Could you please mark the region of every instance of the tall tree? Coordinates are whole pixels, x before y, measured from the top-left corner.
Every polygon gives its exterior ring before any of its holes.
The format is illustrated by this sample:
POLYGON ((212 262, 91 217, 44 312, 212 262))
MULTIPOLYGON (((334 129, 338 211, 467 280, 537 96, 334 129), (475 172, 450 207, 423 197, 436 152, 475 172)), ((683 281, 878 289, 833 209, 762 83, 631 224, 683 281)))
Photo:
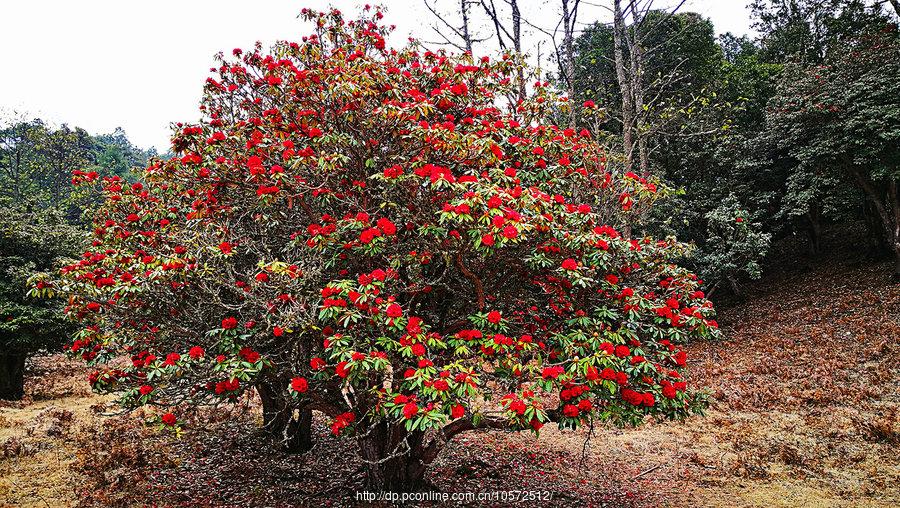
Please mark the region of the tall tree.
MULTIPOLYGON (((796 66, 789 69, 769 110, 768 127, 780 146, 796 161, 795 173, 809 173, 819 178, 830 178, 858 186, 874 209, 881 227, 880 237, 896 256, 897 263, 894 276, 900 279, 900 123, 900 41, 896 25, 885 20, 879 24, 873 24, 854 41, 845 41, 845 46, 828 54, 822 65, 807 67, 796 66)), ((812 185, 808 181, 801 188, 812 185)))

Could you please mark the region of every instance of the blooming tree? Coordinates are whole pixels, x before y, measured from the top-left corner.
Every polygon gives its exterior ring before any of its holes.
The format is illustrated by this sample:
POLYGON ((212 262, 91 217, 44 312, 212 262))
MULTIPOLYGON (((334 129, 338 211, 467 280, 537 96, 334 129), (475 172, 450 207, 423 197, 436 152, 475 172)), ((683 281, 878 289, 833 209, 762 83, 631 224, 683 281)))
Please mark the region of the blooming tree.
POLYGON ((549 421, 570 429, 595 420, 636 425, 648 415, 674 419, 704 408, 703 396, 686 390, 684 341, 717 334, 713 311, 694 275, 670 262, 684 251, 676 241, 631 236, 630 217, 650 207, 660 193, 655 182, 608 167, 602 149, 587 131, 559 128, 545 121, 561 101, 545 83, 536 83, 530 99, 506 105, 508 97, 517 98, 517 58, 493 60, 428 52, 413 43, 403 50, 387 49, 381 11, 367 9, 360 19, 347 22, 338 11, 302 13, 317 29, 300 43, 278 43, 267 55, 260 47, 221 58, 206 84, 200 124, 179 126, 172 140, 176 158, 151 163, 137 184, 110 177, 101 182, 106 200, 96 215, 93 248, 65 270, 53 289, 69 296, 68 314, 84 324, 70 349, 98 366, 125 354, 132 359, 128 369, 99 369, 90 379, 96 388, 121 391, 123 404, 159 406, 163 425, 180 426, 180 413, 198 405, 226 403, 253 386, 262 394, 267 423, 289 440, 303 431, 311 409, 328 415, 333 434, 357 439, 372 487, 395 490, 415 488, 444 445, 458 433, 481 428, 538 430, 549 421))

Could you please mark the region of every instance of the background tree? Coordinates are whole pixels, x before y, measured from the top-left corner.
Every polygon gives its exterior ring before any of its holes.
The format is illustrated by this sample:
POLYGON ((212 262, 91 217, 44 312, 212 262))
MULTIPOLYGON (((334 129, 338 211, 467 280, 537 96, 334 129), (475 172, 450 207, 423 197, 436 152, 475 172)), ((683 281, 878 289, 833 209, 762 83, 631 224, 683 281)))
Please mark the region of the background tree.
MULTIPOLYGON (((73 330, 72 325, 62 318, 62 303, 54 300, 36 300, 27 296, 29 278, 35 271, 45 271, 57 268, 61 261, 75 254, 84 234, 77 228, 69 224, 58 210, 24 206, 12 206, 0 204, 0 399, 20 399, 24 394, 23 377, 26 358, 35 351, 58 348, 73 330)), ((41 281, 40 288, 52 294, 41 281)))
MULTIPOLYGON (((781 117, 785 106, 784 97, 775 97, 774 91, 768 95, 773 102, 768 110, 766 122, 759 122, 754 136, 748 139, 747 148, 753 150, 753 160, 746 164, 748 180, 774 198, 766 208, 771 218, 766 221, 766 228, 780 237, 797 231, 808 233, 811 252, 818 253, 821 249, 822 232, 825 224, 864 219, 885 250, 890 251, 883 232, 883 221, 874 203, 864 199, 862 190, 832 168, 839 163, 822 159, 801 161, 795 148, 799 146, 801 137, 812 133, 803 129, 789 130, 781 117), (752 178, 754 174, 764 178, 752 178)), ((787 72, 775 74, 782 90, 791 90, 798 75, 816 72, 826 62, 834 63, 848 48, 856 46, 863 34, 881 29, 890 22, 891 12, 883 10, 882 2, 813 2, 773 0, 755 2, 752 6, 758 29, 762 31, 760 59, 772 61, 770 65, 784 67, 787 72)))
POLYGON ((878 236, 884 246, 894 252, 898 263, 894 276, 900 278, 900 202, 897 189, 900 182, 900 65, 900 45, 896 25, 885 20, 881 25, 874 24, 854 41, 846 41, 843 50, 830 53, 823 65, 807 68, 790 68, 773 102, 768 117, 768 127, 778 140, 778 147, 786 151, 795 162, 790 195, 799 201, 804 199, 803 193, 816 193, 819 182, 831 188, 855 186, 860 189, 875 211, 881 227, 878 236))
MULTIPOLYGON (((623 163, 628 167, 630 159, 641 160, 640 167, 659 175, 683 191, 648 219, 660 231, 696 243, 696 259, 722 261, 717 255, 736 254, 742 250, 736 245, 714 253, 708 235, 713 224, 708 222, 726 198, 739 202, 743 215, 756 217, 761 207, 778 198, 768 190, 781 188, 784 182, 767 182, 767 187, 758 185, 765 173, 748 163, 754 152, 748 148, 749 142, 762 127, 765 105, 774 90, 773 77, 781 68, 760 62, 758 48, 752 41, 728 36, 717 42, 712 24, 696 13, 650 10, 637 15, 638 23, 619 27, 621 50, 616 50, 615 25, 594 24, 577 39, 577 88, 579 96, 606 106, 609 120, 602 128, 622 139, 623 163), (634 41, 642 44, 639 80, 635 80, 630 70, 634 41), (629 122, 633 128, 624 129, 629 122)), ((758 269, 741 273, 728 273, 728 278, 735 282, 745 277, 759 275, 758 269)), ((724 281, 727 287, 738 288, 739 284, 714 278, 705 278, 711 288, 724 281)), ((701 269, 706 277, 724 276, 726 271, 701 269)), ((745 259, 734 259, 728 266, 750 268, 745 259)), ((634 18, 623 11, 621 24, 634 18)), ((767 249, 764 241, 757 256, 764 256, 767 249)))
MULTIPOLYGON (((33 272, 42 272, 56 268, 64 259, 76 256, 86 234, 82 214, 96 202, 97 196, 84 189, 75 189, 71 183, 72 175, 129 174, 132 163, 146 163, 146 153, 132 146, 120 129, 110 136, 93 137, 81 128, 71 129, 64 125, 55 129, 39 119, 28 119, 21 115, 11 115, 0 128, 0 290, 0 398, 20 398, 23 393, 22 376, 27 356, 38 351, 55 349, 63 344, 72 328, 63 317, 61 305, 31 298, 27 281, 33 272)), ((53 293, 40 281, 35 281, 45 293, 53 293)))

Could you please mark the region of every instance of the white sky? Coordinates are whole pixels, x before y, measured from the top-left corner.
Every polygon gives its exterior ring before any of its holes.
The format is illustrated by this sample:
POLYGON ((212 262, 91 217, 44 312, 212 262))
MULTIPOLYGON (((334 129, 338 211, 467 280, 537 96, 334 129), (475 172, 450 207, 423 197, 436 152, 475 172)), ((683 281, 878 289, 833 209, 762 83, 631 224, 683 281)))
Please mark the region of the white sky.
MULTIPOLYGON (((332 4, 349 14, 364 2, 344 0, 156 0, 139 2, 123 0, 28 0, 4 2, 0 9, 0 47, 5 49, 0 77, 0 111, 18 111, 53 122, 83 127, 93 134, 109 133, 121 125, 135 145, 167 151, 170 122, 196 120, 199 96, 216 52, 249 47, 258 39, 266 45, 280 39, 296 40, 310 31, 296 16, 303 6, 322 10, 332 4)), ((430 27, 434 20, 418 0, 381 0, 388 8, 385 21, 398 27, 390 43, 400 47, 410 35, 426 40, 437 40, 430 27)), ((711 18, 718 33, 752 34, 746 0, 688 0, 682 10, 700 12, 711 18)), ((551 23, 557 9, 557 0, 520 0, 526 19, 551 23)), ((609 19, 608 13, 600 8, 581 7, 579 22, 609 19)), ((458 0, 430 0, 449 12, 458 4, 458 0)), ((593 5, 607 0, 590 0, 593 5)))

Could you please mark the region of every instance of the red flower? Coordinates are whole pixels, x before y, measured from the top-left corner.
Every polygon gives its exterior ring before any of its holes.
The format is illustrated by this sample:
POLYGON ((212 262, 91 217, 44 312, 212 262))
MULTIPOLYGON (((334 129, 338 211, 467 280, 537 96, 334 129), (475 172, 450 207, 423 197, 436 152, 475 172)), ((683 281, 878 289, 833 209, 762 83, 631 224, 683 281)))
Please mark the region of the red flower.
POLYGON ((318 371, 323 369, 326 365, 325 361, 321 358, 315 357, 310 360, 310 368, 314 371, 318 371))
POLYGON ((239 355, 246 361, 250 363, 255 363, 260 359, 260 354, 248 347, 244 347, 239 351, 239 355))
POLYGON ((346 378, 348 376, 349 372, 348 362, 344 361, 338 363, 335 369, 338 376, 342 378, 346 378))
POLYGON ((203 357, 205 353, 204 349, 199 346, 195 346, 189 349, 189 357, 192 359, 198 359, 203 357))
POLYGON ((149 385, 142 385, 139 389, 139 393, 142 395, 146 395, 150 394, 153 390, 153 387, 149 385))
POLYGON ((175 415, 170 412, 164 414, 161 418, 161 420, 165 425, 169 426, 173 426, 177 423, 177 419, 175 415))
POLYGON ((516 399, 511 402, 509 406, 509 410, 519 415, 523 415, 527 408, 526 404, 520 399, 516 399))
POLYGON ((219 244, 219 246, 220 251, 224 254, 230 254, 232 251, 232 245, 227 242, 223 242, 219 244))
POLYGON ((542 371, 542 375, 543 379, 557 379, 560 375, 564 373, 564 368, 561 366, 554 366, 550 367, 545 367, 542 371))
POLYGON ((493 324, 498 324, 501 322, 502 316, 500 312, 498 311, 490 311, 487 315, 487 321, 493 324))
POLYGON ((614 285, 619 283, 619 279, 616 275, 612 274, 607 274, 609 275, 606 275, 605 280, 609 283, 614 285))
POLYGON ((627 402, 633 405, 639 405, 643 403, 643 398, 641 394, 629 389, 623 389, 621 392, 622 399, 627 402))
POLYGON ((571 258, 569 258, 564 260, 562 264, 562 268, 566 270, 576 270, 578 269, 578 265, 577 261, 571 258))
POLYGON ((571 404, 566 404, 563 409, 563 414, 568 417, 577 417, 579 414, 579 409, 575 406, 571 404))
POLYGON ((262 161, 260 157, 254 155, 249 157, 247 161, 247 166, 251 173, 252 174, 263 172, 262 165, 262 161))
POLYGON ((486 234, 482 236, 481 241, 482 244, 488 246, 493 246, 495 243, 494 236, 491 234, 486 234))
POLYGON ((398 165, 396 165, 385 169, 383 173, 386 178, 397 178, 403 174, 403 169, 398 165))
POLYGON ((238 323, 237 319, 233 317, 229 317, 222 320, 221 325, 222 328, 228 330, 236 328, 238 323))
POLYGON ((519 231, 515 227, 511 225, 507 225, 502 231, 503 236, 508 239, 513 239, 517 237, 519 231))
POLYGON ((458 404, 452 408, 451 413, 451 417, 455 419, 463 417, 465 413, 465 408, 461 405, 458 404))
POLYGON ((417 356, 423 356, 426 352, 425 346, 421 343, 417 343, 413 345, 411 349, 413 354, 417 356))
POLYGON ((355 416, 352 412, 348 412, 337 416, 331 427, 333 435, 337 435, 340 434, 341 430, 345 428, 355 421, 355 416))
POLYGON ((675 387, 671 385, 666 385, 668 386, 663 387, 662 392, 663 396, 670 399, 674 399, 676 396, 676 391, 675 387))
POLYGON ((386 311, 386 315, 391 318, 397 318, 403 316, 402 308, 397 303, 392 303, 387 307, 386 311))
POLYGON ((377 228, 369 228, 362 231, 360 235, 360 242, 364 244, 368 244, 372 242, 374 238, 382 236, 382 231, 377 228))
POLYGON ((387 236, 391 236, 395 234, 397 230, 396 226, 387 218, 379 218, 376 224, 379 229, 387 236))
POLYGON ((410 419, 414 417, 419 411, 418 406, 413 402, 409 402, 403 406, 403 414, 406 419, 410 419))
POLYGON ((291 389, 298 393, 305 393, 308 389, 308 383, 306 379, 302 377, 296 377, 291 380, 291 389))

